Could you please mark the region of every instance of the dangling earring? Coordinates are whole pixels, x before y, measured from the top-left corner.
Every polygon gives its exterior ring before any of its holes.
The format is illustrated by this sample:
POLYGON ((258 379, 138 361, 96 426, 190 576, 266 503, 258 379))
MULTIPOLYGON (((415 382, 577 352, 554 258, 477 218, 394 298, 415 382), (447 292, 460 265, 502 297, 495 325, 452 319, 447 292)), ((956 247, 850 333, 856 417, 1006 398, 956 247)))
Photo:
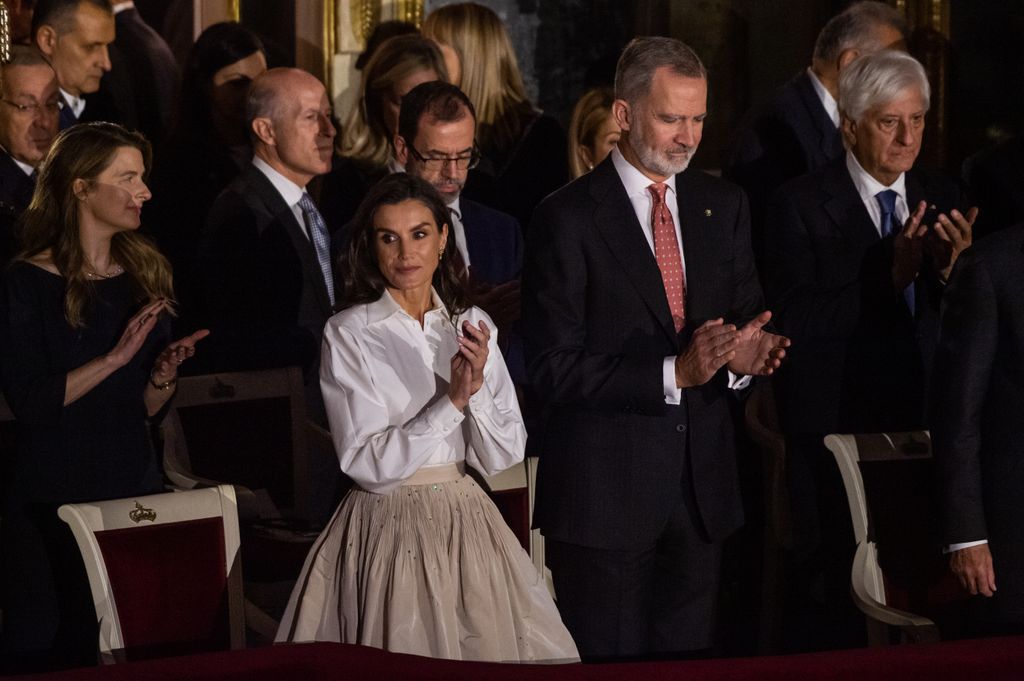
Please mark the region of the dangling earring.
POLYGON ((441 261, 443 257, 444 251, 445 250, 444 247, 441 247, 439 251, 438 258, 439 261, 441 261))

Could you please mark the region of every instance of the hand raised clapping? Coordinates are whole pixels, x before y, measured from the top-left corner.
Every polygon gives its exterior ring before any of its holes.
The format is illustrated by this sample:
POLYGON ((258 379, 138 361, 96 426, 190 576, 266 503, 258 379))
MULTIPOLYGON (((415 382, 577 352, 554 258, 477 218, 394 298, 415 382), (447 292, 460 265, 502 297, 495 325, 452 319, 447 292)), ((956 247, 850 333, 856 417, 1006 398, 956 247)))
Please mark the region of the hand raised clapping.
POLYGON ((451 358, 451 375, 448 396, 454 406, 461 411, 468 405, 469 398, 479 390, 483 383, 483 373, 489 352, 489 341, 491 332, 486 322, 481 320, 477 327, 467 320, 462 325, 463 335, 458 337, 459 351, 451 358))

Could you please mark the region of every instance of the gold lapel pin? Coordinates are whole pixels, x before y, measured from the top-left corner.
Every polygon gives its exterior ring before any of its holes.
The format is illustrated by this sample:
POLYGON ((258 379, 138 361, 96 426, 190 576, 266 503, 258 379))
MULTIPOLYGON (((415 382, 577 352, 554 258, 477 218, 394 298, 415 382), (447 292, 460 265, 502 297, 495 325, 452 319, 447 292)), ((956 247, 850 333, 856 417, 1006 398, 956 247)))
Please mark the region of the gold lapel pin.
POLYGON ((711 209, 707 208, 704 211, 705 218, 706 217, 710 217, 712 216, 712 212, 711 209))

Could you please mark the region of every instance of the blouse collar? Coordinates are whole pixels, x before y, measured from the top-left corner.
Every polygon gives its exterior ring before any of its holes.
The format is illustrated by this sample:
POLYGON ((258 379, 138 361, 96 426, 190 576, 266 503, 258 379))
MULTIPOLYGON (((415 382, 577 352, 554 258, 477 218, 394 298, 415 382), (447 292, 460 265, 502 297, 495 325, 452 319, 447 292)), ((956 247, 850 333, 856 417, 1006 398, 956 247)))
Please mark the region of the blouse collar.
MULTIPOLYGON (((410 315, 394 299, 387 287, 378 300, 367 305, 367 324, 373 324, 388 319, 397 314, 401 314, 411 319, 410 315)), ((426 312, 425 318, 438 315, 448 318, 448 313, 446 307, 433 287, 431 287, 432 308, 426 312)))

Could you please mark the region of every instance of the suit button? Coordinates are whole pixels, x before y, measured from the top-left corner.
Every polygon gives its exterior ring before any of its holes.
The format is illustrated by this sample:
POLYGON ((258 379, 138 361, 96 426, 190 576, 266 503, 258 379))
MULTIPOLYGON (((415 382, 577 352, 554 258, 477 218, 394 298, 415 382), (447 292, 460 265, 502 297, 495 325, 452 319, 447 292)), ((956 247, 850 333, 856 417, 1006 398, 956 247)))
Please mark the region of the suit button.
POLYGON ((676 427, 676 431, 680 433, 684 433, 686 431, 687 427, 686 425, 682 424, 678 424, 676 427))

